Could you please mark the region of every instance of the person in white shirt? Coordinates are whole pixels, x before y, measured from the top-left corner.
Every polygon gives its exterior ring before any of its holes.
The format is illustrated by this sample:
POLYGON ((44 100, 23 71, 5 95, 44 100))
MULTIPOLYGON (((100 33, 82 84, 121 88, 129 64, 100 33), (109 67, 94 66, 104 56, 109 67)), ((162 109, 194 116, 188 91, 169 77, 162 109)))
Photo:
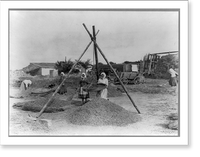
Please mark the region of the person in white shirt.
POLYGON ((100 97, 106 99, 107 101, 108 97, 107 99, 108 92, 107 87, 108 89, 108 79, 106 78, 106 74, 103 72, 102 72, 98 81, 98 83, 103 84, 107 85, 106 86, 106 88, 100 91, 100 97))
POLYGON ((177 84, 177 78, 176 78, 178 75, 178 73, 174 70, 172 65, 170 65, 169 68, 168 72, 169 72, 171 76, 170 77, 169 84, 172 86, 176 86, 177 84))
POLYGON ((32 83, 32 81, 30 80, 23 80, 20 87, 21 90, 27 90, 32 83))

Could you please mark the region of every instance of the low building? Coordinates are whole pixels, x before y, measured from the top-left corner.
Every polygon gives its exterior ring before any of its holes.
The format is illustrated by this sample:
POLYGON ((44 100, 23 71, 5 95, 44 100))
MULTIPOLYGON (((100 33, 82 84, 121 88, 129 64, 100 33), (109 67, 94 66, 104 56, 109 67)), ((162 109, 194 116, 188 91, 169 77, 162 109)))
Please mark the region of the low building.
POLYGON ((138 72, 139 71, 140 61, 135 61, 133 62, 129 61, 125 61, 123 64, 123 72, 138 72))
POLYGON ((42 76, 47 76, 54 77, 58 75, 58 70, 55 69, 55 63, 30 63, 28 66, 22 69, 24 72, 33 76, 39 75, 42 76))

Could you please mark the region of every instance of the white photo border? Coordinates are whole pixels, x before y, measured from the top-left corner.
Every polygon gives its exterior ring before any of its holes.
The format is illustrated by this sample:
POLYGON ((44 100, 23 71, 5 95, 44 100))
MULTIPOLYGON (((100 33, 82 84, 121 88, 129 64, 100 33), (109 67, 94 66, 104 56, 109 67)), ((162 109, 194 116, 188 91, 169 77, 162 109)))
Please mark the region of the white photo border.
POLYGON ((1 1, 1 46, 0 44, 1 50, 1 107, 1 144, 4 145, 188 145, 189 143, 188 112, 189 114, 188 87, 188 61, 189 57, 188 48, 188 1, 131 1, 125 1, 127 2, 119 1, 75 1, 27 1, 29 2, 21 1, 16 2, 10 1, 1 1), (8 53, 9 51, 8 46, 9 42, 8 33, 9 24, 8 19, 9 19, 8 14, 9 9, 175 9, 180 9, 180 31, 179 29, 180 37, 179 46, 180 54, 180 89, 180 96, 179 103, 181 104, 180 111, 180 132, 178 137, 115 137, 49 137, 10 137, 8 133, 9 116, 8 113, 8 93, 9 91, 8 86, 9 74, 8 53), (68 6, 65 8, 63 6, 68 6))

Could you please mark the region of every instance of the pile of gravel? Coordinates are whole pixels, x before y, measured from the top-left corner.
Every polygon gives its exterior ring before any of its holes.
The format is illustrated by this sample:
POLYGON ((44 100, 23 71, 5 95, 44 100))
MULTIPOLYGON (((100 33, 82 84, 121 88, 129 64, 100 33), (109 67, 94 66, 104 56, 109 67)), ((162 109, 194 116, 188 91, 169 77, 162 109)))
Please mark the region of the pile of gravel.
POLYGON ((66 115, 67 121, 68 121, 73 124, 80 125, 100 126, 109 125, 120 126, 124 126, 130 124, 135 123, 141 120, 141 117, 136 113, 128 111, 121 107, 107 100, 100 98, 96 98, 81 106, 75 108, 71 108, 67 110, 66 115))
MULTIPOLYGON (((42 98, 35 100, 37 101, 32 101, 26 102, 24 103, 21 109, 25 111, 40 112, 43 107, 49 99, 49 97, 45 97, 47 98, 42 98)), ((45 110, 44 112, 48 113, 57 112, 64 111, 64 107, 71 104, 69 101, 59 100, 61 99, 54 98, 52 101, 45 110)))

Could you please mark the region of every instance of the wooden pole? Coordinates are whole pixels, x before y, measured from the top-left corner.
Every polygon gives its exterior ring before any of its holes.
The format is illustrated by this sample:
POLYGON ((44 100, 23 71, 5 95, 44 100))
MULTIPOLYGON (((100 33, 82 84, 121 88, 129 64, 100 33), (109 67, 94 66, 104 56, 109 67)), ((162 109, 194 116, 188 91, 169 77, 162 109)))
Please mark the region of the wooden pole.
MULTIPOLYGON (((94 43, 94 50, 95 58, 96 68, 96 72, 97 82, 99 78, 98 64, 98 57, 96 45, 94 43)), ((93 39, 96 43, 95 27, 96 26, 92 26, 93 30, 93 39)))
POLYGON ((114 69, 105 56, 99 47, 97 43, 93 41, 95 44, 97 48, 107 63, 110 67, 111 69, 112 70, 119 81, 124 90, 132 103, 135 108, 140 115, 140 111, 139 110, 132 99, 127 90, 123 83, 119 77, 114 69))
POLYGON ((151 74, 152 61, 152 57, 154 56, 150 55, 150 59, 149 62, 150 60, 149 65, 148 74, 151 74))
POLYGON ((174 53, 178 53, 180 51, 170 51, 166 52, 154 53, 152 54, 169 54, 174 53))
POLYGON ((44 106, 39 113, 37 117, 38 119, 40 117, 46 108, 53 99, 56 93, 58 92, 65 81, 69 76, 69 75, 75 67, 85 53, 89 47, 92 43, 92 40, 87 46, 83 53, 81 55, 78 59, 77 61, 76 59, 76 61, 70 70, 61 83, 57 88, 55 91, 44 106))
POLYGON ((84 27, 88 33, 91 38, 91 39, 96 46, 97 50, 98 49, 102 56, 110 67, 111 69, 112 70, 119 81, 124 90, 132 103, 135 108, 140 115, 140 111, 139 110, 132 99, 128 92, 126 88, 123 84, 123 82, 122 82, 114 69, 107 59, 102 51, 96 42, 96 40, 95 42, 92 36, 85 25, 84 23, 83 25, 84 27))

